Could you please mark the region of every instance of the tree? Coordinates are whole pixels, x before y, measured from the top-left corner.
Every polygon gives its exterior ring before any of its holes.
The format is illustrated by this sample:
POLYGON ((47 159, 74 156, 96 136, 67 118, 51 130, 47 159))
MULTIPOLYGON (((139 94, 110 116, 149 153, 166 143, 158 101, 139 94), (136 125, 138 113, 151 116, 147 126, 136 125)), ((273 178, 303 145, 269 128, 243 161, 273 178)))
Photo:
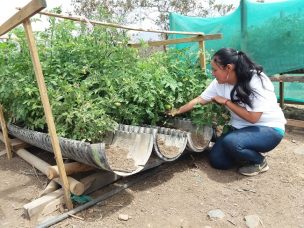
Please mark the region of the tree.
POLYGON ((217 0, 205 0, 201 1, 193 0, 173 0, 169 1, 163 0, 72 0, 76 14, 84 15, 88 18, 93 18, 101 20, 109 20, 112 22, 131 24, 138 23, 148 18, 152 21, 161 29, 168 30, 169 26, 168 19, 170 12, 174 12, 189 16, 199 16, 201 17, 212 16, 216 13, 220 15, 224 15, 234 9, 233 4, 220 4, 215 1, 217 0))

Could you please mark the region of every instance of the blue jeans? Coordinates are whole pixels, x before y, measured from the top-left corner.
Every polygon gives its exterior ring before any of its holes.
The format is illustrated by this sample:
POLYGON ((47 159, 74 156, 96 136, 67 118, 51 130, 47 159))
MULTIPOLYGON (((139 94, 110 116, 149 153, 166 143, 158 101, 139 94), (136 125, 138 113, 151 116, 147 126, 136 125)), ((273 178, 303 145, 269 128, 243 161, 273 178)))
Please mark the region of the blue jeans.
POLYGON ((227 169, 231 168, 240 163, 245 162, 252 164, 261 164, 264 158, 261 154, 262 153, 268 152, 273 149, 279 144, 283 137, 279 132, 274 129, 270 127, 262 126, 251 126, 239 129, 231 130, 221 136, 215 143, 209 154, 209 159, 211 164, 214 168, 221 169, 227 169))

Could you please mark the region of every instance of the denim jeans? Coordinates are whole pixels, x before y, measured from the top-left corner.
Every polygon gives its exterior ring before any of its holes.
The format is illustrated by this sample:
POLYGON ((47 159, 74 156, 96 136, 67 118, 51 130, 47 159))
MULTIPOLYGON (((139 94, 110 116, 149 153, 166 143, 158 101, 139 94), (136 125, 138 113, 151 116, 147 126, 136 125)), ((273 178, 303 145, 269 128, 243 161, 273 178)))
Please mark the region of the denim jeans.
POLYGON ((263 153, 268 152, 273 149, 279 144, 283 137, 279 132, 274 129, 270 127, 262 126, 252 126, 239 129, 232 129, 218 138, 214 145, 209 154, 209 159, 211 164, 214 168, 221 169, 227 169, 231 168, 240 163, 244 162, 252 164, 259 164, 263 162, 264 156, 260 154, 263 153))

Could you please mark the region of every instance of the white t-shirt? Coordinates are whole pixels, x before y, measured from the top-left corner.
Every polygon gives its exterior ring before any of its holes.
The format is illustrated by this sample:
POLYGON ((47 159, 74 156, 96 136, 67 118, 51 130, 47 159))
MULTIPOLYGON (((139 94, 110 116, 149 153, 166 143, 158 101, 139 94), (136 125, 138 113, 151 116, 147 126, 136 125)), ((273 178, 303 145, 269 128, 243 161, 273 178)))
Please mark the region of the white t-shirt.
MULTIPOLYGON (((251 123, 241 118, 236 114, 229 109, 231 116, 230 124, 237 129, 249 126, 254 126, 258 125, 263 126, 267 126, 275 128, 279 128, 285 131, 286 120, 282 111, 280 107, 277 102, 277 99, 274 92, 274 87, 271 81, 266 75, 262 73, 262 77, 263 85, 259 76, 255 74, 250 81, 250 85, 254 92, 250 97, 252 101, 252 109, 248 105, 240 104, 239 105, 246 108, 246 110, 254 112, 262 112, 260 119, 254 124, 251 123)), ((234 86, 226 83, 224 84, 219 84, 215 78, 211 83, 201 95, 202 98, 207 101, 211 101, 212 98, 216 96, 221 96, 230 99, 230 93, 234 86)))

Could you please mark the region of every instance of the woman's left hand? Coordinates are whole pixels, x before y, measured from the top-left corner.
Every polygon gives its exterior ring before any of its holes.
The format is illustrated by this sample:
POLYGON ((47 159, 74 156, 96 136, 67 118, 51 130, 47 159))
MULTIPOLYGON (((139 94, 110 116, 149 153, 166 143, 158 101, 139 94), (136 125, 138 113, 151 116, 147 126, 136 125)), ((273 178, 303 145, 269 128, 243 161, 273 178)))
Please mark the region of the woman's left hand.
POLYGON ((212 98, 212 101, 222 105, 225 105, 228 100, 227 98, 220 96, 216 96, 212 98))

